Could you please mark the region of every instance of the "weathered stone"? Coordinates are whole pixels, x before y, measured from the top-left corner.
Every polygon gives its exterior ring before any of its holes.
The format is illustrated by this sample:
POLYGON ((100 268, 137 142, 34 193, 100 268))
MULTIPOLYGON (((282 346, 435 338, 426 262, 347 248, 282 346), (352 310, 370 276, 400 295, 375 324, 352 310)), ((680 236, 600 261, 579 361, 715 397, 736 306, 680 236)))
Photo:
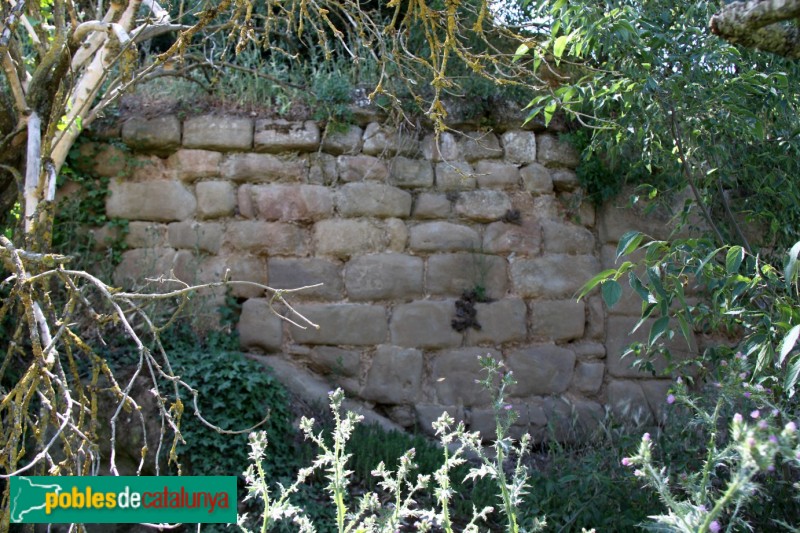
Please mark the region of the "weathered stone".
POLYGON ((508 342, 524 341, 526 337, 527 309, 523 300, 509 298, 489 303, 478 303, 474 305, 477 312, 476 319, 481 326, 481 330, 467 329, 467 339, 470 344, 489 343, 496 345, 508 342))
POLYGON ((330 154, 337 155, 354 155, 359 153, 363 145, 363 133, 362 129, 355 125, 351 125, 344 131, 327 132, 322 141, 322 150, 330 154))
POLYGON ((484 222, 496 221, 503 217, 511 208, 511 202, 507 194, 501 191, 493 190, 478 190, 458 193, 459 195, 455 205, 455 210, 459 215, 475 221, 484 222))
POLYGON ((565 169, 559 169, 553 171, 551 175, 554 189, 559 192, 566 191, 572 191, 580 187, 580 183, 576 173, 574 171, 565 169))
POLYGON ((520 171, 517 165, 496 161, 478 161, 475 167, 475 174, 479 188, 506 188, 517 187, 520 179, 520 171))
POLYGON ((123 252, 121 261, 114 271, 113 280, 115 285, 127 288, 139 288, 145 285, 144 278, 168 277, 174 266, 175 250, 170 248, 148 248, 131 250, 123 252))
POLYGON ((500 145, 498 137, 493 133, 489 132, 485 133, 479 132, 472 134, 466 134, 460 143, 460 151, 467 161, 474 161, 482 159, 491 159, 503 157, 503 150, 500 145))
POLYGON ((252 185, 248 184, 243 184, 237 188, 237 208, 235 212, 245 218, 252 219, 256 217, 256 211, 252 196, 252 185))
POLYGON ((573 385, 577 391, 589 394, 597 394, 602 386, 605 369, 605 365, 600 362, 579 362, 576 367, 573 381, 573 385))
POLYGON ((401 404, 414 402, 419 396, 423 365, 422 354, 419 350, 388 345, 378 346, 368 373, 366 385, 362 391, 362 396, 366 399, 381 404, 401 404))
POLYGON ((581 338, 584 334, 585 320, 585 302, 572 300, 534 300, 531 305, 532 326, 531 333, 536 337, 557 342, 581 338))
POLYGON ((268 299, 252 298, 244 302, 238 326, 241 347, 248 349, 256 349, 268 352, 275 352, 281 349, 283 338, 283 324, 281 319, 270 310, 268 299))
POLYGON ((128 181, 138 182, 167 180, 171 181, 176 177, 176 172, 167 166, 165 160, 155 155, 141 155, 129 158, 129 169, 130 177, 128 181))
POLYGON ((588 298, 587 303, 588 315, 587 319, 586 334, 587 338, 600 340, 605 338, 605 314, 603 302, 600 297, 595 296, 588 298))
POLYGON ((446 132, 441 133, 437 142, 435 134, 430 134, 425 137, 422 142, 422 152, 425 159, 433 162, 450 161, 458 159, 460 154, 459 147, 455 137, 452 133, 446 132))
POLYGON ((387 244, 386 247, 386 251, 400 253, 405 251, 409 236, 409 232, 405 222, 396 218, 388 218, 385 223, 387 244))
POLYGON ((482 442, 492 441, 496 439, 496 423, 495 412, 493 408, 474 408, 470 410, 469 427, 469 431, 479 433, 482 442))
POLYGON ((196 249, 214 254, 218 252, 221 246, 222 242, 223 229, 221 224, 212 222, 203 223, 184 221, 169 224, 168 231, 169 245, 174 248, 196 249))
POLYGON ((368 124, 364 132, 363 139, 364 141, 362 150, 364 154, 388 157, 399 155, 416 156, 419 152, 419 141, 410 134, 397 132, 394 128, 374 122, 368 124))
POLYGON ((389 171, 385 161, 373 156, 361 155, 350 156, 344 155, 337 158, 336 162, 338 178, 343 182, 372 181, 385 182, 389 175, 389 171))
POLYGON ((398 187, 405 188, 423 188, 432 187, 434 182, 434 174, 432 164, 425 160, 410 159, 405 157, 398 156, 391 161, 389 170, 390 182, 398 187))
POLYGON ((489 355, 498 360, 502 359, 498 350, 490 349, 465 348, 440 352, 433 357, 432 376, 438 401, 443 404, 464 406, 485 405, 491 402, 491 396, 478 381, 485 378, 485 372, 480 365, 479 356, 489 355))
POLYGON ((292 298, 306 298, 328 300, 337 300, 343 298, 342 266, 340 262, 319 258, 269 258, 269 279, 272 287, 278 289, 293 289, 323 283, 320 286, 303 290, 292 294, 292 298))
POLYGON ((515 292, 520 296, 532 298, 572 298, 583 284, 599 272, 599 263, 595 257, 583 255, 575 256, 557 254, 531 259, 519 259, 511 262, 511 276, 515 292))
POLYGON ((585 361, 583 360, 589 361, 598 359, 602 359, 606 357, 606 348, 601 342, 582 341, 584 342, 572 342, 569 346, 575 353, 579 360, 585 361))
POLYGON ((347 377, 358 377, 360 369, 360 360, 361 352, 354 350, 348 350, 331 346, 318 346, 310 351, 310 357, 313 365, 319 371, 325 374, 332 374, 347 377))
POLYGON ((668 407, 667 399, 670 389, 673 385, 673 381, 669 380, 644 380, 639 383, 644 393, 651 411, 654 413, 657 423, 662 423, 666 420, 668 407))
POLYGON ((336 197, 336 204, 339 214, 344 217, 372 216, 379 217, 406 217, 410 215, 412 200, 412 196, 407 192, 392 186, 375 183, 366 182, 362 183, 349 183, 338 189, 336 197))
POLYGON ((399 254, 390 253, 362 256, 351 259, 346 266, 345 277, 345 283, 349 300, 377 300, 386 299, 409 300, 422 295, 423 281, 423 262, 421 258, 399 254))
POLYGON ((223 177, 237 181, 264 182, 305 182, 308 175, 308 169, 305 161, 301 159, 282 157, 270 154, 245 153, 228 155, 222 163, 220 171, 223 177))
POLYGON ((239 150, 247 150, 253 147, 253 121, 247 118, 227 117, 208 115, 189 118, 184 121, 183 140, 183 146, 187 148, 197 148, 222 151, 239 150))
POLYGON ((290 224, 277 222, 241 221, 232 221, 228 223, 224 241, 235 249, 250 251, 272 255, 304 255, 307 250, 307 234, 304 229, 290 224))
POLYGON ((549 134, 541 134, 537 136, 537 158, 540 163, 549 167, 563 167, 576 168, 580 162, 580 153, 576 148, 567 142, 560 141, 556 136, 549 134))
MULTIPOLYGON (((95 174, 100 177, 107 177, 112 178, 125 176, 129 171, 129 155, 125 152, 116 146, 103 144, 95 147, 95 149, 86 149, 92 151, 84 156, 89 159, 88 167, 89 165, 95 174)), ((81 153, 83 157, 83 147, 81 147, 81 153)))
POLYGON ((388 417, 394 422, 408 429, 412 429, 415 425, 416 421, 415 410, 411 405, 393 405, 385 407, 385 411, 388 417))
MULTIPOLYGON (((188 250, 178 250, 175 255, 174 266, 175 277, 188 284, 193 285, 222 281, 226 270, 226 262, 224 258, 216 256, 203 256, 188 250)), ((224 289, 220 288, 216 292, 224 296, 224 289)))
POLYGON ((125 237, 125 242, 128 248, 160 248, 166 246, 167 228, 165 224, 138 221, 130 221, 128 224, 128 231, 125 237))
POLYGON ((412 250, 420 252, 426 252, 468 250, 478 249, 480 245, 480 239, 476 231, 469 227, 447 222, 428 222, 411 227, 409 245, 412 250))
POLYGON ((315 221, 331 216, 333 212, 333 202, 331 193, 329 188, 319 185, 293 185, 271 184, 269 185, 256 185, 252 187, 252 194, 258 218, 269 220, 294 221, 315 221))
POLYGON ((436 164, 435 175, 436 189, 442 191, 464 191, 476 188, 476 180, 474 176, 472 168, 468 163, 462 162, 443 162, 436 164))
POLYGON ((414 217, 422 219, 446 218, 450 215, 451 209, 451 203, 445 194, 427 193, 420 193, 415 202, 413 212, 414 217))
POLYGON ((315 121, 292 122, 282 119, 261 119, 255 121, 254 140, 254 148, 256 152, 279 153, 290 151, 309 152, 319 149, 320 141, 320 130, 315 121))
POLYGON ((567 390, 572 379, 576 356, 571 350, 551 345, 539 345, 517 350, 509 354, 506 359, 507 366, 518 376, 524 377, 509 391, 513 396, 522 397, 537 395, 561 394, 567 390))
POLYGON ((233 187, 228 181, 208 181, 199 183, 195 187, 195 191, 197 199, 197 217, 207 219, 231 216, 234 212, 236 205, 236 200, 233 187))
POLYGON ((179 146, 181 142, 181 123, 175 115, 167 115, 153 118, 148 118, 137 116, 129 118, 122 126, 122 140, 128 146, 137 151, 154 153, 164 155, 169 153, 179 146))
POLYGON ((495 222, 488 225, 484 233, 483 242, 483 250, 492 253, 514 253, 521 256, 535 256, 540 254, 541 248, 541 229, 539 223, 533 218, 525 217, 520 225, 503 222, 495 222))
MULTIPOLYGON (((635 332, 631 331, 639 321, 636 317, 608 316, 606 345, 607 351, 607 364, 610 375, 617 377, 651 377, 652 373, 630 367, 634 361, 632 354, 622 359, 622 354, 631 343, 637 342, 646 343, 655 320, 648 318, 635 332)), ((672 340, 665 342, 666 347, 671 352, 673 363, 682 361, 696 353, 697 343, 693 335, 690 346, 679 332, 678 324, 672 323, 669 327, 678 332, 672 340)), ((668 364, 662 356, 658 356, 652 362, 656 377, 663 377, 668 364)))
POLYGON ((518 131, 507 131, 502 135, 502 139, 506 160, 517 163, 531 163, 536 161, 536 138, 534 133, 529 131, 518 131))
POLYGON ((180 149, 171 154, 167 160, 167 167, 173 170, 178 178, 184 181, 192 181, 197 179, 218 177, 220 173, 220 163, 223 155, 219 152, 193 149, 180 149))
POLYGON ((446 412, 455 420, 458 416, 458 409, 454 406, 445 406, 430 404, 422 404, 416 403, 415 408, 418 426, 424 433, 430 436, 435 436, 435 430, 432 425, 446 412))
POLYGON ((495 299, 501 298, 505 295, 508 286, 507 265, 506 260, 502 257, 476 253, 454 253, 450 254, 437 254, 429 257, 428 262, 426 287, 429 294, 459 296, 465 291, 482 289, 487 297, 495 299))
MULTIPOLYGON (((267 285, 269 280, 267 269, 267 261, 262 257, 256 256, 235 254, 227 257, 226 265, 229 272, 229 279, 233 281, 244 281, 267 285)), ((242 284, 231 284, 231 293, 234 297, 241 298, 254 298, 268 296, 272 294, 265 294, 265 290, 257 286, 242 284)))
POLYGON ((549 194, 553 192, 553 180, 550 171, 543 166, 537 163, 532 163, 521 168, 520 173, 525 190, 533 194, 549 194))
POLYGON ((615 380, 608 383, 607 390, 608 405, 610 406, 612 414, 620 420, 637 425, 651 425, 653 421, 652 413, 650 409, 645 396, 638 382, 632 381, 621 381, 615 380))
POLYGON ((544 220, 542 224, 544 239, 544 252, 549 253, 580 254, 593 254, 595 246, 595 240, 593 234, 585 228, 577 225, 566 223, 562 223, 550 220, 544 220))
POLYGON ((308 183, 316 185, 331 185, 337 181, 337 169, 336 158, 330 154, 322 153, 308 154, 309 166, 308 183))
POLYGON ((106 200, 106 216, 138 220, 167 222, 183 220, 192 216, 196 208, 196 201, 194 196, 188 188, 180 182, 171 180, 157 180, 142 182, 131 182, 114 179, 109 184, 110 193, 106 200))
POLYGON ((390 324, 392 344, 400 346, 423 348, 437 348, 458 346, 461 342, 463 336, 451 328, 451 321, 454 314, 454 303, 450 300, 445 301, 417 301, 395 307, 390 324))
POLYGON ((317 222, 314 227, 314 235, 313 239, 315 248, 317 254, 334 256, 345 259, 352 255, 371 253, 383 250, 386 242, 382 228, 371 221, 365 220, 349 220, 332 219, 317 222))
POLYGON ((655 239, 668 240, 674 228, 674 213, 679 212, 683 204, 684 197, 680 195, 671 202, 672 206, 661 206, 648 210, 645 215, 646 206, 641 202, 631 207, 628 200, 633 192, 633 188, 626 188, 614 199, 604 203, 598 216, 598 226, 601 243, 616 243, 627 231, 638 230, 655 239))
POLYGON ((337 345, 375 345, 385 342, 387 334, 387 324, 386 309, 382 306, 362 304, 302 304, 295 307, 299 313, 320 326, 318 330, 310 326, 305 330, 292 326, 290 330, 292 337, 297 343, 308 344, 337 345))

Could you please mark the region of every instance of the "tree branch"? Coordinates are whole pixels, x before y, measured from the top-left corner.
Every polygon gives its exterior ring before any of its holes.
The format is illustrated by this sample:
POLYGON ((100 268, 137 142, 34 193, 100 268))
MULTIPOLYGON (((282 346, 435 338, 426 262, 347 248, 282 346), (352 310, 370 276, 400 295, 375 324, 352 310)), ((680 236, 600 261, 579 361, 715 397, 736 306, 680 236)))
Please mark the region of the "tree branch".
POLYGON ((709 25, 712 33, 729 42, 795 59, 800 58, 800 30, 792 24, 788 24, 784 22, 800 18, 800 0, 750 0, 746 2, 738 1, 727 5, 720 11, 711 17, 709 25))

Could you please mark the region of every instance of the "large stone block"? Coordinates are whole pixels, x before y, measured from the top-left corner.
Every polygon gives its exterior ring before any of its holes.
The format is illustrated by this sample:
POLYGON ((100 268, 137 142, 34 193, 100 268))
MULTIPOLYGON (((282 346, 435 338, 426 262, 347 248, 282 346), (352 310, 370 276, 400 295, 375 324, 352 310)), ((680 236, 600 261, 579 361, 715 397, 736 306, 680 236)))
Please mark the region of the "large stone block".
POLYGON ((255 349, 270 352, 280 351, 283 339, 283 321, 270 310, 268 300, 251 298, 243 304, 238 329, 241 346, 246 349, 255 349))
POLYGON ((527 308, 523 300, 508 298, 489 303, 478 303, 474 305, 477 312, 476 318, 481 327, 480 331, 470 328, 467 332, 467 339, 470 344, 489 343, 496 345, 508 342, 524 341, 527 333, 527 308))
POLYGON ((440 404, 463 406, 485 405, 491 402, 491 396, 478 381, 484 379, 486 375, 480 364, 479 356, 490 355, 497 360, 502 359, 498 350, 479 348, 464 348, 445 351, 433 355, 432 376, 437 398, 440 404))
POLYGON ((196 199, 190 190, 181 182, 173 180, 157 180, 141 182, 131 182, 115 179, 110 182, 109 189, 110 193, 106 200, 106 216, 138 220, 166 222, 183 220, 192 216, 196 208, 196 199))
POLYGON ((337 173, 340 180, 346 183, 360 181, 372 181, 385 182, 389 175, 388 165, 381 159, 376 157, 364 155, 358 155, 352 156, 344 155, 338 157, 336 160, 337 173))
POLYGON ((382 251, 385 247, 387 239, 382 227, 369 220, 352 220, 331 219, 315 223, 313 240, 317 254, 333 256, 346 259, 352 255, 371 253, 382 251))
POLYGON ((336 204, 339 214, 344 217, 372 216, 379 217, 409 217, 411 210, 412 196, 407 192, 392 186, 376 183, 363 182, 365 183, 347 183, 336 192, 336 204))
POLYGON ((197 214, 198 218, 210 219, 231 216, 235 213, 236 201, 235 194, 232 184, 226 181, 207 181, 199 183, 195 186, 195 192, 197 199, 197 214))
POLYGON ((463 217, 480 222, 489 222, 501 219, 512 207, 510 199, 507 194, 501 191, 493 190, 477 190, 458 193, 458 199, 455 205, 456 213, 463 217))
POLYGON ((175 250, 170 248, 148 248, 131 250, 123 252, 121 261, 114 271, 113 280, 115 285, 127 288, 139 288, 145 285, 145 278, 170 277, 170 272, 174 269, 175 250))
MULTIPOLYGON (((632 368, 635 357, 631 354, 623 358, 622 354, 630 344, 635 342, 646 343, 655 319, 647 319, 635 332, 631 332, 639 320, 638 317, 609 316, 607 323, 606 345, 607 349, 607 363, 610 374, 615 377, 651 377, 652 373, 632 368)), ((697 354, 697 342, 693 334, 690 344, 684 339, 677 324, 673 322, 669 325, 675 333, 675 337, 664 344, 672 356, 673 362, 679 362, 697 354)), ((666 377, 667 361, 660 355, 652 360, 656 377, 666 377)))
POLYGON ((326 132, 322 142, 322 150, 333 155, 354 155, 359 153, 363 145, 363 132, 361 128, 355 125, 350 125, 343 131, 326 132))
POLYGON ((433 348, 454 347, 461 344, 462 335, 452 329, 451 322, 455 310, 453 300, 445 301, 419 301, 401 305, 395 307, 390 323, 391 339, 393 345, 421 348, 433 348))
POLYGON ((475 166, 475 174, 479 188, 510 188, 518 186, 520 178, 520 171, 517 165, 496 161, 479 161, 475 166))
MULTIPOLYGON (((269 280, 267 270, 267 263, 265 258, 260 256, 237 254, 226 257, 226 265, 229 272, 229 279, 232 281, 243 281, 257 283, 261 285, 267 285, 269 280)), ((267 296, 272 297, 271 293, 267 294, 264 289, 254 285, 244 284, 231 284, 231 293, 234 297, 241 298, 254 298, 267 296)))
POLYGON ((584 255, 576 256, 557 254, 531 259, 519 259, 512 262, 511 267, 511 276, 515 292, 523 297, 536 298, 569 298, 574 297, 579 289, 590 279, 599 272, 599 263, 595 257, 584 255))
POLYGON ((168 229, 168 233, 169 245, 174 248, 194 249, 215 254, 219 251, 222 243, 223 229, 222 224, 211 222, 198 223, 200 222, 183 221, 169 224, 168 229))
POLYGON ((341 262, 318 258, 269 258, 269 278, 271 286, 278 289, 293 289, 323 283, 320 286, 303 290, 292 294, 290 298, 306 298, 328 300, 340 300, 344 294, 344 285, 342 279, 342 266, 341 262))
POLYGON ((425 160, 410 159, 405 157, 398 156, 391 161, 389 173, 391 183, 397 187, 406 188, 428 188, 433 186, 434 182, 434 175, 433 168, 430 162, 425 160))
POLYGON ((517 384, 510 390, 513 396, 521 397, 560 394, 566 391, 572 380, 576 357, 573 351, 553 345, 539 345, 517 350, 509 354, 506 359, 507 366, 515 373, 517 384))
POLYGON ((168 154, 181 144, 181 123, 175 115, 167 115, 153 118, 148 118, 137 116, 129 118, 122 126, 122 140, 128 146, 137 151, 154 153, 164 155, 168 154))
POLYGON ((302 304, 294 307, 299 313, 320 326, 318 330, 310 326, 305 330, 292 326, 290 332, 295 342, 303 344, 332 345, 377 345, 386 341, 387 333, 387 321, 386 310, 383 306, 362 304, 302 304))
POLYGON ((638 382, 614 380, 609 383, 607 387, 607 404, 610 406, 612 414, 619 420, 637 425, 651 425, 653 422, 653 417, 646 398, 638 382))
POLYGON ((332 195, 329 188, 319 185, 295 185, 271 184, 269 185, 256 185, 252 187, 252 196, 258 217, 265 220, 298 221, 315 221, 331 216, 333 212, 333 204, 332 195))
POLYGON ((671 380, 643 380, 638 382, 645 395, 649 406, 656 419, 657 424, 665 422, 668 415, 669 406, 667 399, 669 392, 674 382, 671 380))
POLYGON ((364 131, 363 140, 363 146, 362 150, 364 154, 387 157, 398 155, 414 156, 419 153, 419 142, 412 134, 404 132, 399 132, 395 129, 389 126, 380 124, 376 122, 369 123, 364 131))
MULTIPOLYGON (((222 281, 226 270, 226 262, 224 258, 217 256, 203 256, 188 250, 178 250, 175 255, 174 266, 174 271, 176 278, 190 285, 218 282, 222 281)), ((224 290, 220 288, 219 293, 224 294, 224 290)))
POLYGON ((112 145, 88 143, 81 146, 79 149, 81 156, 79 160, 80 164, 84 164, 98 176, 112 178, 125 176, 129 171, 130 155, 120 148, 112 145))
POLYGON ((480 239, 476 231, 470 227, 446 222, 430 222, 416 225, 410 228, 410 238, 409 245, 412 250, 419 252, 440 252, 478 249, 480 245, 480 239))
POLYGON ((428 262, 426 287, 429 294, 460 296, 464 291, 482 288, 488 298, 502 298, 508 289, 507 262, 503 257, 474 253, 454 253, 452 254, 437 254, 429 257, 428 262))
POLYGON ((598 214, 598 222, 599 236, 602 243, 616 243, 627 231, 636 230, 646 234, 655 239, 668 240, 674 228, 674 213, 680 211, 684 198, 680 195, 674 199, 671 206, 659 206, 644 213, 646 206, 640 203, 630 207, 628 198, 632 195, 633 190, 629 188, 624 190, 614 199, 604 203, 598 214))
POLYGON ((569 300, 534 300, 531 305, 532 327, 531 331, 532 335, 539 338, 557 342, 583 338, 586 318, 585 313, 585 303, 581 301, 569 300))
POLYGON ((316 185, 331 185, 337 181, 337 171, 336 158, 330 154, 324 153, 314 153, 308 155, 309 166, 308 177, 308 183, 316 185))
POLYGON ((528 131, 522 131, 517 130, 505 132, 502 136, 502 141, 505 153, 505 158, 511 162, 520 163, 531 163, 536 161, 536 151, 537 147, 535 133, 528 131))
POLYGON ((540 163, 549 167, 563 167, 576 168, 580 162, 580 152, 573 146, 565 141, 560 141, 556 136, 549 134, 540 134, 537 138, 537 158, 540 163))
POLYGON ((197 179, 218 177, 220 173, 220 163, 223 155, 219 152, 195 149, 180 149, 170 155, 167 161, 167 167, 173 170, 178 178, 184 181, 193 181, 197 179))
POLYGON ((396 218, 388 218, 385 223, 386 238, 387 240, 386 251, 395 252, 399 253, 404 252, 408 241, 409 235, 408 229, 404 221, 396 218))
POLYGON ((436 164, 435 171, 435 175, 436 189, 442 191, 464 191, 476 188, 476 180, 472 168, 469 163, 461 162, 443 162, 436 164))
POLYGON ((483 250, 492 253, 514 253, 521 256, 538 256, 541 252, 541 228, 539 222, 531 217, 525 217, 520 225, 503 222, 495 222, 488 225, 484 233, 483 242, 483 250))
POLYGON ((262 119, 255 121, 254 140, 254 148, 257 152, 278 153, 291 151, 310 152, 318 149, 320 142, 320 130, 315 121, 292 122, 282 119, 262 119))
POLYGON ((595 247, 595 239, 593 235, 590 231, 583 227, 567 223, 562 223, 550 220, 544 220, 542 224, 544 239, 544 252, 549 253, 580 254, 593 254, 595 247))
POLYGON ((130 221, 128 225, 128 231, 125 237, 125 242, 128 248, 162 248, 167 246, 167 224, 137 221, 130 221))
POLYGON ((574 191, 580 187, 580 182, 575 172, 568 169, 556 169, 551 174, 554 190, 558 192, 567 192, 574 191))
POLYGON ((307 251, 307 232, 302 228, 290 224, 277 222, 241 221, 232 221, 228 223, 224 241, 235 249, 275 255, 304 255, 307 251))
POLYGON ((256 216, 256 210, 252 195, 252 185, 246 183, 239 186, 237 190, 237 207, 236 211, 238 215, 248 219, 254 219, 256 216))
POLYGON ((423 294, 423 262, 421 258, 399 254, 388 253, 355 257, 348 262, 345 273, 345 283, 349 300, 380 300, 384 299, 399 300, 410 300, 423 294))
POLYGON ((433 162, 450 161, 457 160, 460 156, 459 146, 454 135, 448 132, 444 132, 439 135, 438 141, 434 134, 430 134, 425 137, 422 142, 422 152, 425 159, 433 162))
POLYGON ((310 350, 310 357, 313 367, 318 371, 324 374, 330 374, 337 376, 357 378, 360 372, 360 364, 361 352, 357 350, 349 350, 331 346, 319 346, 310 350))
POLYGON ((305 161, 301 159, 288 157, 282 157, 270 154, 248 153, 244 154, 233 154, 226 156, 221 165, 220 171, 223 177, 237 181, 262 182, 305 182, 308 175, 308 169, 305 161))
POLYGON ((252 148, 253 142, 253 129, 254 125, 252 119, 227 116, 207 115, 189 118, 184 121, 183 138, 183 146, 187 148, 195 148, 224 151, 248 150, 252 148))
POLYGON ((367 376, 366 384, 361 394, 365 399, 381 404, 400 404, 413 403, 419 399, 423 365, 423 359, 422 354, 419 350, 388 345, 380 345, 377 349, 367 376))
POLYGON ((413 216, 416 218, 425 219, 446 218, 450 215, 452 204, 445 194, 429 193, 420 193, 416 199, 413 210, 413 216))
POLYGON ((503 150, 500 145, 498 137, 494 133, 488 132, 475 132, 464 135, 460 142, 460 151, 467 161, 474 161, 484 159, 493 159, 503 157, 503 150))
POLYGON ((536 195, 546 194, 550 194, 554 191, 553 180, 550 171, 543 166, 537 163, 532 163, 525 166, 520 169, 520 175, 522 179, 524 189, 529 192, 536 195))
POLYGON ((573 385, 576 390, 582 393, 589 394, 597 394, 602 386, 605 369, 605 365, 601 362, 579 362, 576 367, 574 376, 573 385))

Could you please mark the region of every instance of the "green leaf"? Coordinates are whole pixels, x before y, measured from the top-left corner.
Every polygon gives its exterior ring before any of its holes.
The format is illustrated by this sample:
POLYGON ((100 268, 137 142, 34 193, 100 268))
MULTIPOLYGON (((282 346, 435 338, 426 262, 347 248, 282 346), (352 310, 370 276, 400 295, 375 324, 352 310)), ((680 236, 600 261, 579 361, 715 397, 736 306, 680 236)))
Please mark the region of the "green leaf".
POLYGON ((544 107, 545 123, 546 128, 552 119, 555 112, 557 106, 556 102, 549 102, 545 108, 544 107))
POLYGON ((796 358, 790 367, 786 375, 784 382, 784 389, 788 394, 790 398, 794 396, 795 390, 795 385, 800 375, 800 358, 796 358))
POLYGON ((633 252, 639 245, 645 236, 637 231, 628 231, 621 237, 617 248, 616 259, 619 259, 623 255, 627 255, 633 252))
POLYGON ((585 283, 578 294, 577 299, 580 300, 600 283, 611 277, 616 273, 616 269, 608 269, 601 272, 585 283))
POLYGON ((669 316, 662 316, 654 322, 650 330, 649 343, 652 346, 667 330, 669 322, 669 316))
POLYGON ((527 44, 523 43, 522 45, 521 43, 515 52, 512 61, 517 61, 530 50, 530 48, 527 44))
POLYGON ((726 270, 729 275, 737 273, 742 262, 744 258, 744 249, 740 246, 732 246, 728 251, 726 257, 726 270))
POLYGON ((691 345, 692 341, 692 336, 690 327, 683 313, 676 314, 676 316, 683 336, 687 342, 691 345))
POLYGON ((556 58, 559 59, 561 58, 570 39, 570 35, 563 35, 556 38, 553 48, 553 53, 556 58))
POLYGON ((601 291, 603 299, 610 310, 620 300, 622 293, 622 287, 618 282, 612 279, 610 279, 603 282, 601 286, 601 291))
POLYGON ((784 274, 787 291, 791 290, 791 285, 797 280, 798 264, 798 255, 800 252, 800 241, 798 241, 791 248, 788 255, 788 260, 784 270, 784 274))
POLYGON ((797 325, 792 328, 789 331, 784 337, 782 341, 781 346, 778 364, 782 364, 785 358, 791 351, 795 345, 799 335, 800 335, 800 325, 797 325))

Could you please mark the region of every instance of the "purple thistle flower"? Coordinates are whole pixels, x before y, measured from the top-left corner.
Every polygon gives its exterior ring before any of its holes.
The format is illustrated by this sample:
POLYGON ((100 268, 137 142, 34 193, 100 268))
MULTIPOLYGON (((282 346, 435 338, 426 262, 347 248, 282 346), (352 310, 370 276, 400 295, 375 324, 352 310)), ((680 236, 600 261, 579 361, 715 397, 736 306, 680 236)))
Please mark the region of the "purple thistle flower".
POLYGON ((792 421, 791 421, 786 424, 784 430, 788 433, 794 433, 797 429, 797 425, 792 421))
POLYGON ((713 521, 709 525, 709 530, 713 533, 717 533, 721 530, 721 526, 717 520, 713 521))
POLYGON ((720 364, 722 367, 726 367, 728 366, 728 362, 726 360, 722 360, 720 363, 720 364))
POLYGON ((770 435, 768 439, 769 439, 770 442, 774 444, 778 443, 778 438, 774 435, 770 435))
POLYGON ((749 398, 751 397, 751 393, 748 391, 746 392, 744 392, 743 395, 745 398, 749 398))
POLYGON ((758 428, 764 430, 768 428, 768 424, 765 419, 758 422, 758 428))
POLYGON ((773 409, 772 412, 772 416, 777 417, 780 413, 781 412, 777 409, 773 409))
POLYGON ((741 423, 743 420, 743 418, 741 414, 740 413, 736 413, 733 417, 733 421, 736 423, 741 423))
POLYGON ((621 464, 626 467, 631 465, 632 463, 630 459, 631 458, 626 457, 621 460, 621 464))
POLYGON ((668 404, 672 404, 674 403, 676 398, 675 397, 673 394, 669 394, 666 399, 666 401, 668 404))
POLYGON ((645 442, 649 442, 651 439, 651 435, 648 433, 644 433, 643 437, 642 435, 642 440, 645 442))
POLYGON ((757 408, 756 410, 754 410, 750 413, 750 417, 754 419, 758 419, 760 416, 760 412, 757 408))

